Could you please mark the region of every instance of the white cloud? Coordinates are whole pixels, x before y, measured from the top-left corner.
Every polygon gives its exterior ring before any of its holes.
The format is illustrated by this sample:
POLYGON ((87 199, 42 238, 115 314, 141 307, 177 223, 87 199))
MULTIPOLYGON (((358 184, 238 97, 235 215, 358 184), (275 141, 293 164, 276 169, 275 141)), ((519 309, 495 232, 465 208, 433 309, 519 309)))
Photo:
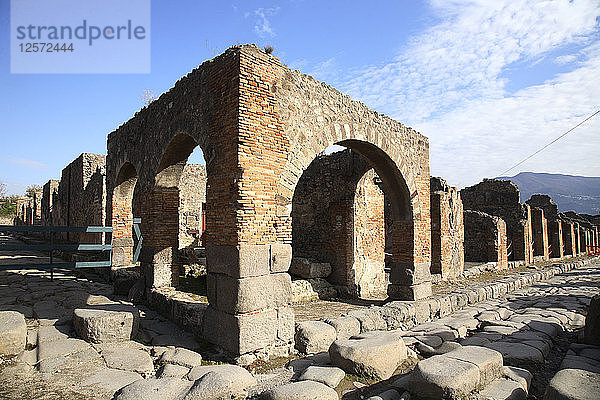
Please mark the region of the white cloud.
MULTIPOLYGON (((280 8, 278 7, 274 7, 272 8, 259 8, 254 11, 254 15, 258 18, 254 26, 254 30, 262 39, 268 36, 273 37, 277 36, 273 29, 269 18, 276 14, 280 8)), ((248 14, 245 15, 248 16, 248 14)))
POLYGON ((43 170, 47 169, 47 165, 41 162, 33 160, 22 158, 16 158, 12 157, 7 160, 11 163, 28 168, 33 169, 39 170, 43 170))
MULTIPOLYGON (((439 24, 412 38, 397 57, 383 65, 365 67, 354 72, 341 83, 342 89, 372 107, 416 128, 430 138, 432 174, 444 176, 453 184, 464 185, 475 183, 483 177, 496 175, 570 128, 599 106, 597 92, 600 85, 600 47, 597 42, 600 3, 592 0, 576 0, 540 1, 432 0, 431 6, 440 20, 439 24), (517 62, 532 65, 550 54, 573 44, 584 46, 578 62, 570 64, 572 71, 555 76, 537 77, 541 85, 526 87, 509 94, 505 88, 510 75, 506 68, 517 62)), ((583 173, 587 175, 600 175, 600 167, 596 154, 600 148, 599 121, 590 121, 547 151, 524 165, 524 169, 552 172, 583 173)), ((564 57, 561 61, 574 61, 564 57)))
POLYGON ((571 54, 567 54, 569 55, 564 55, 556 57, 554 60, 555 63, 559 65, 569 64, 577 59, 577 55, 571 54))

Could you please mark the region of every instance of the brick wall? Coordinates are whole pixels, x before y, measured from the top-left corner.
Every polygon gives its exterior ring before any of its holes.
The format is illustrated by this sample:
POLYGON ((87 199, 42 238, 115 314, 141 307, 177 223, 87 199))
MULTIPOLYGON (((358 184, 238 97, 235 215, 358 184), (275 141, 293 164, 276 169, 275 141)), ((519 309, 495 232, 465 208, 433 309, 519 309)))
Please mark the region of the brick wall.
POLYGON ((527 264, 533 261, 533 245, 531 223, 531 213, 528 205, 519 203, 519 189, 513 182, 491 179, 484 179, 481 183, 461 190, 461 195, 465 210, 472 210, 479 211, 502 218, 506 224, 508 238, 510 245, 510 260, 524 260, 527 264))
POLYGON ((464 267, 464 234, 463 207, 458 188, 448 186, 445 181, 440 178, 432 177, 430 182, 431 186, 431 254, 432 258, 431 267, 431 272, 441 275, 442 279, 454 278, 462 274, 464 267))
POLYGON ((465 260, 469 262, 496 262, 499 269, 508 269, 507 245, 506 224, 501 218, 477 211, 464 210, 464 224, 465 238, 464 242, 465 260))

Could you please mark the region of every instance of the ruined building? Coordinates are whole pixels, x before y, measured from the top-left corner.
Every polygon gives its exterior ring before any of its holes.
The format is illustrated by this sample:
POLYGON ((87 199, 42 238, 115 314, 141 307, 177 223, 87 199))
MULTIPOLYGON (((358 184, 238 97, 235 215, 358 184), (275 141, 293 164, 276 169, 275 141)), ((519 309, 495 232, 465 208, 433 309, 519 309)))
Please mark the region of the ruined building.
POLYGON ((432 177, 430 181, 431 200, 431 250, 432 254, 431 273, 440 274, 442 279, 454 278, 460 276, 464 269, 464 249, 465 229, 463 219, 463 205, 458 188, 450 187, 442 178, 432 177))
POLYGON ((508 243, 509 260, 523 260, 528 264, 533 261, 533 237, 530 205, 519 203, 519 189, 513 182, 493 179, 485 179, 478 184, 461 190, 461 195, 465 210, 480 211, 484 213, 502 218, 506 224, 508 243))
POLYGON ((464 210, 464 229, 465 233, 464 244, 465 261, 486 263, 491 262, 496 263, 496 269, 508 269, 507 237, 506 230, 506 224, 502 218, 490 215, 479 211, 464 210))
MULTIPOLYGON (((198 334, 234 355, 258 353, 286 354, 291 350, 294 331, 294 315, 290 308, 290 277, 287 272, 291 262, 294 239, 293 218, 293 200, 304 171, 323 150, 335 143, 348 148, 365 158, 381 182, 389 208, 389 275, 388 296, 399 299, 420 299, 431 295, 431 255, 429 150, 427 138, 397 122, 373 111, 313 78, 287 68, 276 58, 253 46, 238 46, 203 64, 176 83, 174 87, 109 135, 107 159, 107 222, 113 226, 114 245, 122 249, 121 264, 130 261, 131 225, 134 205, 138 203, 144 238, 141 256, 141 264, 149 296, 156 290, 176 284, 178 267, 177 251, 179 244, 179 206, 182 175, 188 156, 199 145, 206 159, 206 230, 204 236, 206 247, 208 306, 202 316, 198 334)), ((331 224, 327 229, 332 233, 335 225, 331 224)))

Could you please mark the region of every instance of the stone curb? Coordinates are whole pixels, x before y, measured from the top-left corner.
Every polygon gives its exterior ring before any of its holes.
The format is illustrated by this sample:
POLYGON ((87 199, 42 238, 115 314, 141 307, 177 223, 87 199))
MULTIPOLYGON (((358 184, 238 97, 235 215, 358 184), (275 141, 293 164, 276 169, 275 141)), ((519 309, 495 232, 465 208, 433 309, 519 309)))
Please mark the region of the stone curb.
POLYGON ((348 313, 343 315, 345 317, 350 316, 357 317, 361 325, 361 332, 373 330, 368 320, 384 320, 388 331, 398 329, 407 330, 419 324, 444 317, 471 305, 488 300, 496 299, 516 290, 528 287, 538 282, 549 279, 555 276, 592 263, 598 261, 600 257, 596 256, 583 260, 557 263, 543 269, 502 278, 498 281, 483 285, 476 285, 464 288, 458 288, 452 294, 435 295, 427 299, 416 301, 393 301, 382 306, 374 306, 361 310, 359 314, 352 315, 348 313))

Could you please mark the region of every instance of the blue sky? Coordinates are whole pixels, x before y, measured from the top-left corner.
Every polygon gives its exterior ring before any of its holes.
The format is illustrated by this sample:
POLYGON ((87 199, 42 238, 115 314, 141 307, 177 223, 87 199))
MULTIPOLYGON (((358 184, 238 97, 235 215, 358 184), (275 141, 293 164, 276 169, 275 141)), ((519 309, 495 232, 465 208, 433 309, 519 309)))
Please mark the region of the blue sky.
MULTIPOLYGON (((21 193, 29 183, 42 184, 51 178, 59 178, 62 168, 82 152, 105 153, 107 135, 143 106, 142 95, 147 88, 157 94, 167 91, 181 76, 236 43, 270 44, 283 62, 328 83, 377 110, 419 130, 430 139, 431 174, 444 177, 454 186, 472 185, 484 177, 494 177, 600 108, 600 2, 589 0, 558 1, 460 0, 418 2, 410 1, 240 1, 236 2, 151 0, 151 74, 10 74, 10 1, 0 0, 0 181, 7 182, 10 193, 21 193)), ((512 175, 522 170, 600 176, 600 118, 596 118, 524 165, 507 173, 512 175)))

